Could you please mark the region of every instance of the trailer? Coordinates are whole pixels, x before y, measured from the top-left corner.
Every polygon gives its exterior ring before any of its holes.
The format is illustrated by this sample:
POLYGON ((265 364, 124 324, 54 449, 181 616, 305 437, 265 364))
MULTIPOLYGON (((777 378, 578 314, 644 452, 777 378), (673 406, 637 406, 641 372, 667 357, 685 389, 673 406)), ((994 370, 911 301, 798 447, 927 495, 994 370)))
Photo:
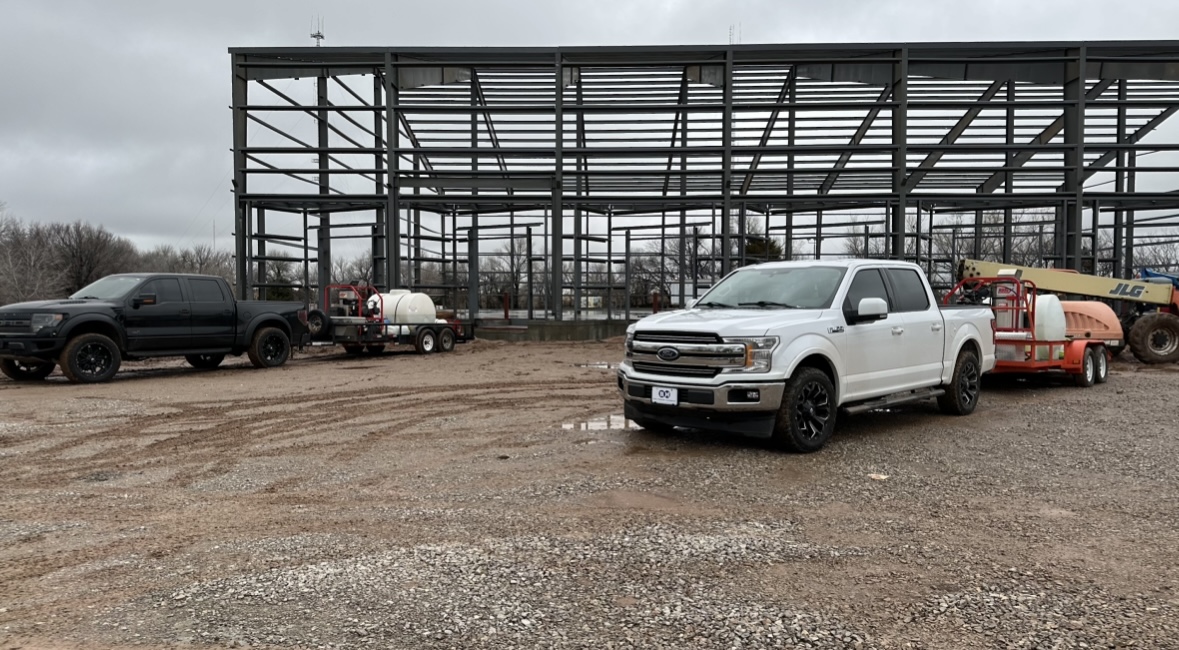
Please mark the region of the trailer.
POLYGON ((401 290, 395 290, 383 293, 369 285, 332 284, 321 293, 322 304, 308 311, 308 327, 313 345, 341 345, 348 354, 380 354, 388 345, 412 345, 419 354, 452 351, 457 343, 464 343, 474 339, 474 324, 453 318, 440 318, 432 300, 424 294, 401 290))
POLYGON ((972 277, 960 281, 944 298, 946 304, 989 304, 995 315, 993 326, 997 362, 991 373, 1025 375, 1050 373, 1071 376, 1076 386, 1085 387, 1107 382, 1111 357, 1109 347, 1120 343, 1120 326, 1112 309, 1100 303, 1060 301, 1055 295, 1039 295, 1035 282, 1015 276, 1007 275, 994 277, 972 277))
MULTIPOLYGON (((1128 280, 1082 274, 1073 270, 1029 267, 985 261, 965 259, 958 264, 957 275, 958 280, 1000 276, 1016 276, 1033 282, 1042 291, 1116 301, 1131 306, 1120 315, 1122 338, 1139 361, 1150 364, 1179 362, 1179 277, 1143 269, 1138 279, 1128 280)), ((1113 348, 1115 356, 1126 345, 1113 348)))

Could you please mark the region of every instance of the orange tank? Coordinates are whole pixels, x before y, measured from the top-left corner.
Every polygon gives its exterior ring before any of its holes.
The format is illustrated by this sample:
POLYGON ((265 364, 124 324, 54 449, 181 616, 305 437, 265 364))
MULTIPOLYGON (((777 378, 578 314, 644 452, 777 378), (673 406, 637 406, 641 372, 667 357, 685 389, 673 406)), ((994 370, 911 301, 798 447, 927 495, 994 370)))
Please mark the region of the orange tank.
POLYGON ((1061 301, 1061 305, 1064 311, 1067 337, 1073 339, 1100 339, 1110 342, 1116 341, 1121 342, 1123 338, 1122 326, 1116 314, 1110 306, 1102 302, 1094 301, 1061 301))

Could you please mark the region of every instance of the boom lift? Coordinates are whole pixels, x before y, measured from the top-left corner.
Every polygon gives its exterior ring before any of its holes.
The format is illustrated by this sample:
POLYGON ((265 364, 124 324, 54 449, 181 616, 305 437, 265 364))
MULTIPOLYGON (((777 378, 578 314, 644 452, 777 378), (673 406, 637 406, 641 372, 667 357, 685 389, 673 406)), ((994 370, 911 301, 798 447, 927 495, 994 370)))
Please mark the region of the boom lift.
POLYGON ((1131 313, 1121 315, 1124 338, 1135 357, 1144 363, 1153 364, 1179 362, 1179 278, 1151 272, 1143 272, 1144 279, 1127 280, 1082 274, 1072 270, 1029 267, 976 260, 965 259, 959 262, 957 272, 958 280, 1004 276, 1015 276, 1032 283, 1039 291, 1134 303, 1137 307, 1131 313))

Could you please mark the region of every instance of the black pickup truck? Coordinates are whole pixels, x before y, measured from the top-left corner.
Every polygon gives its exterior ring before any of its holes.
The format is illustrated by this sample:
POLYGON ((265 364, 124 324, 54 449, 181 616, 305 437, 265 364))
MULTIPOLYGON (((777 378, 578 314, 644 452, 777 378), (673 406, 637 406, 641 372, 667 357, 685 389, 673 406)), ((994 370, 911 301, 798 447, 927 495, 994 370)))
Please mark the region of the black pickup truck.
POLYGON ((220 277, 196 275, 135 273, 105 276, 66 299, 20 303, 0 307, 0 371, 14 381, 44 380, 57 365, 72 383, 93 383, 105 381, 116 375, 122 361, 167 356, 183 356, 194 368, 216 368, 227 355, 247 354, 255 368, 275 367, 284 364, 291 355, 292 340, 301 347, 307 342, 306 309, 302 302, 235 301, 229 284, 220 277))

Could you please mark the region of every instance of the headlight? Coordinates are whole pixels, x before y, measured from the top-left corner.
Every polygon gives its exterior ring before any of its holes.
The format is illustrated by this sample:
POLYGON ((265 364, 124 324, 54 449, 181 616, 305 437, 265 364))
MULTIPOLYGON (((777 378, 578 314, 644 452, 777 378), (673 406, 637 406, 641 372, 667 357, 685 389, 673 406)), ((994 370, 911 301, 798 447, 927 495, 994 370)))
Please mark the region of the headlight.
POLYGON ((766 337, 744 337, 724 338, 725 343, 745 344, 746 352, 746 359, 744 368, 727 369, 723 372, 748 373, 759 373, 770 372, 772 365, 772 355, 779 342, 779 338, 774 336, 766 337))
POLYGON ((64 314, 59 314, 41 313, 32 315, 30 324, 31 331, 35 333, 46 327, 54 327, 64 319, 64 314))
POLYGON ((626 333, 625 344, 625 351, 626 357, 633 357, 633 349, 634 333, 633 329, 628 328, 626 333))

